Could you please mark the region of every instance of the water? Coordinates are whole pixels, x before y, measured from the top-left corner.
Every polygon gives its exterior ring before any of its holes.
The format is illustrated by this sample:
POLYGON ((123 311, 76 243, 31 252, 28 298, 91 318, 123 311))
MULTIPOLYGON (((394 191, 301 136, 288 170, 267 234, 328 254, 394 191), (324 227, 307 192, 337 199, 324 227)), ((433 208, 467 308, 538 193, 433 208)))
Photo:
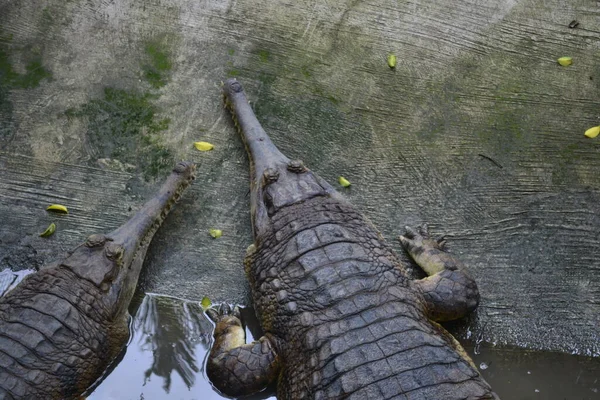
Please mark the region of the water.
MULTIPOLYGON (((172 297, 147 294, 139 304, 132 304, 137 310, 130 324, 131 338, 125 351, 109 370, 106 377, 100 383, 88 396, 87 400, 151 400, 155 399, 202 400, 220 400, 224 398, 213 389, 204 372, 204 363, 212 342, 213 325, 203 312, 199 302, 188 301, 172 297)), ((253 400, 273 398, 269 392, 261 396, 251 396, 253 400)), ((252 318, 252 311, 243 310, 244 321, 252 318)), ((254 336, 251 330, 247 327, 246 334, 251 341, 254 336)))
MULTIPOLYGON (((212 341, 213 325, 203 312, 198 302, 187 301, 171 297, 148 294, 132 306, 137 310, 131 324, 132 336, 126 350, 101 382, 89 396, 87 400, 165 400, 220 400, 224 399, 212 387, 204 373, 204 363, 212 341)), ((585 400, 600 399, 600 359, 579 357, 562 354, 503 349, 480 345, 479 354, 473 354, 474 346, 466 342, 465 347, 478 366, 485 365, 482 374, 503 400, 585 400)), ((250 310, 246 308, 243 312, 244 320, 251 320, 250 327, 246 329, 247 337, 251 338, 259 335, 250 310)), ((257 396, 252 396, 251 400, 274 399, 272 390, 257 396)))

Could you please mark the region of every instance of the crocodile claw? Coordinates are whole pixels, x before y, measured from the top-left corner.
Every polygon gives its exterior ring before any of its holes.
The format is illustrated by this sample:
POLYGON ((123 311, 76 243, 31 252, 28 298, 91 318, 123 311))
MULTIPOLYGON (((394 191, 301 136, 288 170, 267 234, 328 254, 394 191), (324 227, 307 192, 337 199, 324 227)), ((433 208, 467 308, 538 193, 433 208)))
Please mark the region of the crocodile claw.
POLYGON ((446 242, 443 236, 438 238, 430 238, 429 227, 426 223, 415 228, 409 226, 405 226, 406 233, 400 236, 399 238, 404 247, 408 250, 416 247, 423 248, 433 248, 443 250, 445 246, 446 242))
POLYGON ((428 238, 429 236, 429 225, 426 223, 423 224, 417 227, 418 232, 425 238, 428 238))
POLYGON ((438 242, 438 246, 441 250, 445 250, 446 248, 447 240, 446 242, 445 236, 441 236, 437 238, 436 237, 437 244, 438 242))
POLYGON ((241 320, 241 314, 240 310, 238 306, 231 307, 228 303, 223 303, 217 307, 210 308, 205 312, 213 322, 217 323, 221 320, 228 316, 232 316, 241 320))
POLYGON ((421 235, 415 229, 409 226, 405 226, 405 228, 406 232, 404 236, 409 239, 412 239, 421 235))

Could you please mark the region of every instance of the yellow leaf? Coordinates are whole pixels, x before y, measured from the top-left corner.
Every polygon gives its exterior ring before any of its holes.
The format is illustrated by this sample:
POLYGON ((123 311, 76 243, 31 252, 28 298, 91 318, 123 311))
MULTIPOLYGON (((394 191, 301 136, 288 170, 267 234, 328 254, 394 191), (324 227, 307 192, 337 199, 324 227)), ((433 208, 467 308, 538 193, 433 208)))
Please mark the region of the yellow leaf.
POLYGON ((351 185, 351 183, 345 178, 341 176, 339 178, 339 184, 344 187, 347 187, 351 185))
POLYGON ((572 57, 561 57, 556 61, 562 66, 566 66, 564 67, 571 65, 573 61, 572 62, 572 57))
POLYGON ((210 229, 209 232, 212 237, 216 239, 222 236, 222 230, 216 229, 210 229))
POLYGON ((596 127, 589 128, 589 129, 585 131, 584 135, 589 138, 593 138, 597 137, 600 133, 600 126, 596 126, 596 127))
POLYGON ((56 225, 53 223, 52 222, 44 232, 39 235, 42 237, 48 237, 52 235, 55 231, 56 229, 56 225))
POLYGON ((204 296, 201 301, 201 305, 203 309, 203 310, 207 310, 212 304, 209 298, 205 296, 204 296))
POLYGON ((56 212, 68 214, 68 210, 66 206, 61 205, 57 204, 53 204, 49 206, 48 206, 46 210, 49 211, 54 211, 56 212))
POLYGON ((194 145, 197 150, 202 151, 209 151, 213 149, 214 147, 215 146, 210 143, 206 142, 199 141, 201 142, 194 142, 194 145))
POLYGON ((390 53, 387 58, 388 66, 391 68, 395 68, 396 66, 397 59, 395 55, 390 53))

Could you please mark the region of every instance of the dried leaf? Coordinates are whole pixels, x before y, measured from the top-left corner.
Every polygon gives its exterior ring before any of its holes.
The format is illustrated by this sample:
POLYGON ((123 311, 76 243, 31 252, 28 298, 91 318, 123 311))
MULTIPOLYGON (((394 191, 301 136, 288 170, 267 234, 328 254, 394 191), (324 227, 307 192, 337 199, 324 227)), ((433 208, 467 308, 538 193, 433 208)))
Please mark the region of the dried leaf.
POLYGON ((62 213, 68 214, 68 210, 66 206, 57 204, 53 204, 49 206, 48 206, 46 210, 48 211, 52 211, 62 213))
POLYGON ((584 135, 589 138, 593 138, 597 137, 600 133, 600 126, 596 126, 596 127, 589 128, 589 129, 585 131, 584 135))
POLYGON ((393 54, 390 53, 387 58, 388 66, 391 68, 395 68, 396 66, 397 61, 397 57, 393 54))
POLYGON ((210 143, 206 142, 199 141, 201 142, 194 142, 194 146, 197 150, 202 151, 209 151, 213 149, 214 147, 215 146, 210 143))
POLYGON ((53 223, 52 222, 44 232, 39 235, 42 237, 48 237, 52 235, 55 231, 56 229, 56 225, 53 223))
POLYGON ((208 297, 204 296, 201 301, 201 306, 205 312, 212 304, 212 303, 208 297))
POLYGON ((216 229, 210 229, 209 232, 212 237, 216 239, 222 236, 222 230, 216 229))
POLYGON ((339 180, 339 184, 344 187, 349 187, 351 184, 347 179, 341 176, 340 175, 338 182, 339 180))
POLYGON ((572 62, 572 57, 561 57, 556 61, 562 66, 566 66, 564 67, 571 65, 573 61, 572 62))

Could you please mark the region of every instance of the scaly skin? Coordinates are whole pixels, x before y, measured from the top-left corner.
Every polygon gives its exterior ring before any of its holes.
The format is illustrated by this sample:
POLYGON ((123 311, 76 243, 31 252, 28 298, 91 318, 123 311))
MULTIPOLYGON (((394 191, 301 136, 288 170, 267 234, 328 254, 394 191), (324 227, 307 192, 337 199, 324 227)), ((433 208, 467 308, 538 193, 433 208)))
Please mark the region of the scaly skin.
POLYGON ((442 244, 429 238, 425 229, 420 232, 410 229, 401 239, 406 249, 430 276, 422 281, 411 281, 405 272, 405 267, 372 224, 326 182, 304 167, 301 161, 291 161, 277 150, 253 114, 240 84, 233 79, 224 83, 225 98, 243 138, 251 161, 251 211, 255 241, 249 248, 245 263, 255 308, 265 335, 253 343, 245 344, 239 316, 226 310, 213 310, 210 314, 216 322, 215 341, 207 363, 207 373, 216 387, 229 396, 239 396, 259 391, 276 378, 278 399, 424 399, 439 400, 462 399, 498 399, 456 340, 434 321, 458 318, 473 310, 478 304, 479 297, 476 285, 456 260, 442 249, 442 244))
POLYGON ((149 243, 173 205, 194 177, 195 165, 182 161, 177 164, 156 196, 149 201, 125 224, 111 233, 91 235, 84 244, 77 247, 65 258, 29 276, 0 300, 0 399, 76 399, 101 376, 107 367, 123 348, 129 336, 127 309, 133 295, 149 243))

